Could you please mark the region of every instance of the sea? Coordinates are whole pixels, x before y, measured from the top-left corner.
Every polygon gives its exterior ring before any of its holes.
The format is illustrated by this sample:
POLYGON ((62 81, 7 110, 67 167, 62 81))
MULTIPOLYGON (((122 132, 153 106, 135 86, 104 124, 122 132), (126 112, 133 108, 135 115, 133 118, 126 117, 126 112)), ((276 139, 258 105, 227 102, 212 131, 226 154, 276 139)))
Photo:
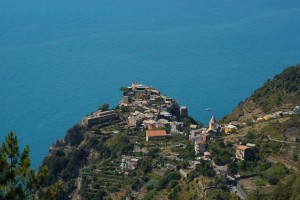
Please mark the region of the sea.
POLYGON ((52 143, 64 136, 69 128, 80 122, 82 118, 98 108, 101 103, 108 103, 112 109, 117 105, 121 98, 120 86, 129 86, 133 81, 155 87, 164 94, 177 100, 180 104, 188 107, 189 114, 206 125, 213 114, 219 119, 232 111, 238 103, 251 95, 253 91, 287 67, 300 63, 300 0, 224 0, 220 1, 202 0, 31 0, 0 0, 0 141, 2 142, 11 129, 17 136, 21 149, 28 144, 31 150, 30 155, 33 168, 38 168, 52 143))

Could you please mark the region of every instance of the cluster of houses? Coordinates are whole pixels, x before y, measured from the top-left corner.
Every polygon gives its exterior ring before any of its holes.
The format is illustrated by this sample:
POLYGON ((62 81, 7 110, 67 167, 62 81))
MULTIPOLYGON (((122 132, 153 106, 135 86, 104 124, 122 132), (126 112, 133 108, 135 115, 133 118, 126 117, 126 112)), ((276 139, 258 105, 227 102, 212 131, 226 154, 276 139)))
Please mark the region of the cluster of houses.
MULTIPOLYGON (((233 121, 226 125, 222 124, 218 124, 218 123, 213 115, 210 121, 208 129, 204 128, 200 128, 196 125, 190 125, 190 133, 189 138, 192 142, 194 146, 195 153, 199 155, 203 155, 202 159, 210 159, 210 154, 206 150, 207 144, 206 146, 206 141, 218 135, 223 134, 230 134, 235 132, 242 124, 237 121, 233 121)), ((243 145, 236 145, 236 159, 241 160, 250 160, 253 155, 255 144, 249 144, 243 145)), ((265 121, 281 117, 285 115, 291 115, 300 113, 300 106, 296 106, 292 111, 280 111, 269 114, 257 119, 257 121, 265 120, 265 121)), ((298 137, 296 140, 300 140, 298 137)))
POLYGON ((119 106, 124 106, 132 108, 135 111, 130 113, 130 116, 127 117, 127 122, 129 127, 147 130, 146 137, 146 141, 153 139, 165 138, 170 136, 164 131, 156 130, 154 129, 164 128, 170 130, 170 133, 183 133, 184 123, 179 120, 188 117, 188 109, 184 106, 180 107, 176 101, 169 97, 160 94, 158 90, 153 87, 148 86, 137 83, 132 83, 132 85, 124 89, 122 99, 119 106))
POLYGON ((210 121, 209 120, 209 124, 208 128, 201 128, 197 125, 191 125, 190 127, 190 131, 189 140, 191 140, 194 146, 195 152, 195 154, 202 155, 203 159, 207 160, 210 159, 210 153, 206 151, 207 147, 206 142, 212 138, 213 138, 221 134, 230 134, 235 132, 240 125, 240 123, 236 121, 230 122, 231 123, 225 125, 221 124, 218 123, 214 116, 213 115, 210 121))
MULTIPOLYGON (((225 125, 220 124, 219 125, 214 116, 213 115, 211 119, 209 122, 209 126, 206 130, 206 128, 200 128, 196 125, 191 125, 190 127, 190 131, 189 140, 191 140, 194 146, 195 154, 200 155, 202 159, 206 160, 210 160, 211 159, 211 155, 210 154, 207 150, 207 141, 221 134, 229 134, 235 132, 240 125, 240 123, 235 121, 225 125)), ((245 145, 236 145, 236 154, 235 158, 238 160, 248 160, 252 158, 254 154, 254 152, 255 144, 248 143, 245 145)))

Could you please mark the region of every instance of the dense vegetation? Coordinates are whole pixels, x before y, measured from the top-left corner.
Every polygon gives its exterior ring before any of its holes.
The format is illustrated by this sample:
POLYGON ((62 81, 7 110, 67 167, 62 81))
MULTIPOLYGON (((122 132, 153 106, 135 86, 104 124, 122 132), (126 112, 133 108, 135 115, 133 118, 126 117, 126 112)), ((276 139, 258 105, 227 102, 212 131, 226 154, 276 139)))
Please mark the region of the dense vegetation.
POLYGON ((251 98, 256 104, 262 108, 264 112, 269 112, 275 107, 280 107, 287 104, 291 104, 294 105, 299 102, 300 92, 300 63, 299 65, 285 69, 281 74, 275 76, 274 79, 264 84, 264 86, 255 91, 251 98))
POLYGON ((272 196, 272 199, 275 200, 299 200, 300 198, 300 175, 298 174, 299 175, 289 177, 287 181, 279 183, 274 192, 272 196))
POLYGON ((224 165, 228 163, 233 159, 230 158, 234 157, 235 146, 230 142, 225 143, 223 139, 222 138, 218 138, 210 141, 208 143, 209 152, 211 152, 213 159, 214 162, 218 165, 224 165))

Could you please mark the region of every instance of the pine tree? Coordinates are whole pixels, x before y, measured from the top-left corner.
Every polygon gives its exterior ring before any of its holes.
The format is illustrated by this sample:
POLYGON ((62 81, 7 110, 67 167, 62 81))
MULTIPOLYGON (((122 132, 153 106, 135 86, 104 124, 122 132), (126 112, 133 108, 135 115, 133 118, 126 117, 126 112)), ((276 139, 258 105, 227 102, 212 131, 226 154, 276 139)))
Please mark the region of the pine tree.
POLYGON ((35 198, 44 199, 53 199, 58 192, 61 185, 61 180, 52 186, 46 191, 43 192, 43 197, 39 195, 39 188, 44 184, 46 180, 48 175, 48 171, 47 167, 41 167, 39 173, 35 173, 35 172, 30 166, 31 162, 29 156, 30 150, 28 144, 24 149, 22 153, 20 154, 18 143, 17 136, 15 136, 12 130, 5 139, 0 149, 0 199, 18 200, 19 199, 37 199, 35 198))

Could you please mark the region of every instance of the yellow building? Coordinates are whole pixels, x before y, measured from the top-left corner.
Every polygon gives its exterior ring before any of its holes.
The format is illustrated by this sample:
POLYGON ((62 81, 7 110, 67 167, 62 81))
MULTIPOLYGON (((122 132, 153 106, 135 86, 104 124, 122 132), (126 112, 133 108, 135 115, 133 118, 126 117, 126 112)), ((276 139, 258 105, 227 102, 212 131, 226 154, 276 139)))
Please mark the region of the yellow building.
POLYGON ((267 121, 271 118, 267 115, 262 118, 266 121, 267 121))

